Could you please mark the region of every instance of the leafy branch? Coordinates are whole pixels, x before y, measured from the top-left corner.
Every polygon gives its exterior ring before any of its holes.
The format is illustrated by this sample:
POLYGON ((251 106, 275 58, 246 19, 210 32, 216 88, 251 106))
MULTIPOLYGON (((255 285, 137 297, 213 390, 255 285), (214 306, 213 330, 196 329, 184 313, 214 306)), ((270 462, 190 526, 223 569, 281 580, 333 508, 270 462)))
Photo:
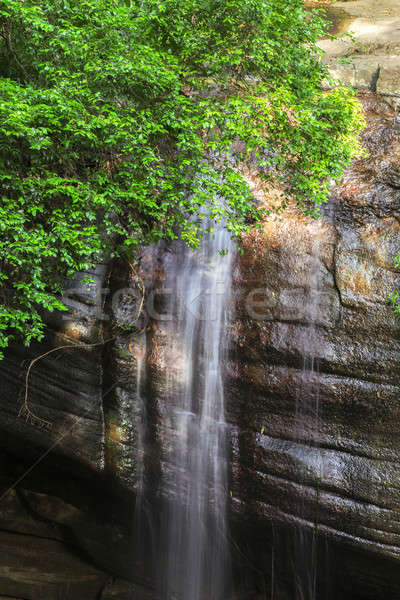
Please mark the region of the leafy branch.
POLYGON ((0 348, 6 348, 14 339, 22 339, 28 346, 32 339, 43 339, 47 311, 66 310, 60 299, 66 282, 75 273, 92 267, 101 256, 123 255, 133 264, 140 246, 180 237, 193 247, 199 244, 201 215, 224 223, 235 238, 260 216, 243 171, 256 163, 259 176, 264 180, 278 180, 286 193, 311 213, 327 198, 330 180, 339 178, 348 162, 359 153, 358 134, 364 122, 358 104, 350 90, 321 91, 326 72, 316 42, 324 33, 324 21, 314 12, 306 15, 303 0, 229 0, 222 2, 211 0, 77 0, 65 3, 61 0, 0 0, 0 348), (213 201, 224 196, 225 203, 213 201))

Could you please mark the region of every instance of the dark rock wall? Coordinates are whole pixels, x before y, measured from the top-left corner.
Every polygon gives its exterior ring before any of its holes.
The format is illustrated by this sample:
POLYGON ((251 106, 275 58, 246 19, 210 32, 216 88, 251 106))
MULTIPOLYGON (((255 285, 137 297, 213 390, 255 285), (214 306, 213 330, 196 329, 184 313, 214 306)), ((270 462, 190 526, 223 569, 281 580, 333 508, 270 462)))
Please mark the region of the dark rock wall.
MULTIPOLYGON (((347 552, 349 562, 354 551, 354 565, 346 565, 357 598, 383 598, 389 589, 395 598, 399 594, 400 576, 390 577, 376 567, 373 577, 369 569, 383 557, 397 561, 400 557, 400 438, 399 434, 400 358, 400 328, 385 300, 400 285, 400 277, 392 262, 400 244, 400 192, 396 183, 400 132, 393 127, 393 114, 366 95, 364 99, 370 121, 363 138, 372 155, 354 164, 334 191, 332 200, 322 221, 313 221, 290 209, 281 215, 272 215, 262 230, 247 237, 237 279, 240 292, 236 321, 233 325, 234 342, 232 357, 228 413, 236 434, 233 468, 234 512, 264 533, 264 539, 271 540, 271 523, 286 529, 290 523, 294 528, 285 547, 281 547, 286 578, 294 580, 296 567, 302 564, 296 553, 321 553, 319 568, 324 578, 322 561, 331 562, 333 581, 329 585, 334 598, 348 597, 348 583, 334 566, 333 554, 347 552), (249 295, 256 289, 256 310, 264 316, 259 320, 249 317, 249 295), (308 530, 309 541, 296 541, 296 526, 308 530), (329 560, 326 556, 326 539, 331 547, 329 560)), ((260 568, 267 568, 269 558, 257 562, 260 568)), ((336 559, 342 570, 343 560, 336 559)))
MULTIPOLYGON (((371 156, 355 163, 335 190, 322 220, 310 220, 291 207, 267 219, 261 229, 248 234, 236 269, 230 359, 226 367, 227 413, 232 445, 230 506, 237 587, 243 598, 297 599, 296 586, 316 587, 318 600, 400 597, 400 437, 398 431, 400 376, 400 328, 385 300, 400 281, 392 260, 400 244, 399 132, 390 109, 368 94, 364 98, 369 125, 364 135, 371 156)), ((0 364, 0 446, 1 450, 0 505, 0 595, 28 600, 132 598, 147 600, 155 598, 151 565, 152 551, 157 544, 160 474, 167 469, 165 432, 160 426, 160 415, 164 407, 169 344, 157 319, 151 318, 161 302, 153 293, 163 276, 156 252, 142 256, 142 283, 127 265, 100 266, 89 291, 75 281, 70 297, 71 313, 67 319, 52 318, 47 341, 28 350, 14 347, 0 364), (33 415, 18 414, 25 395, 25 378, 30 359, 54 348, 71 343, 87 344, 86 348, 57 350, 35 363, 30 373, 28 400, 33 415), (135 550, 133 541, 139 538, 134 496, 141 497, 141 541, 135 550), (136 320, 143 284, 151 301, 136 320)))
POLYGON ((118 598, 124 599, 123 583, 112 584, 113 577, 130 574, 132 498, 127 498, 116 483, 116 477, 107 467, 113 440, 105 409, 112 390, 106 388, 105 366, 108 362, 108 344, 103 342, 113 335, 106 331, 108 323, 103 314, 104 297, 100 294, 107 284, 108 268, 100 266, 93 275, 94 283, 89 289, 76 279, 68 293, 68 304, 71 310, 67 317, 48 315, 50 327, 45 343, 33 345, 29 350, 16 346, 10 349, 6 359, 0 363, 0 465, 0 595, 27 600, 87 600, 113 597, 111 589, 118 590, 118 598), (32 360, 43 355, 32 367, 27 382, 26 375, 32 360), (28 411, 22 408, 28 383, 28 411))

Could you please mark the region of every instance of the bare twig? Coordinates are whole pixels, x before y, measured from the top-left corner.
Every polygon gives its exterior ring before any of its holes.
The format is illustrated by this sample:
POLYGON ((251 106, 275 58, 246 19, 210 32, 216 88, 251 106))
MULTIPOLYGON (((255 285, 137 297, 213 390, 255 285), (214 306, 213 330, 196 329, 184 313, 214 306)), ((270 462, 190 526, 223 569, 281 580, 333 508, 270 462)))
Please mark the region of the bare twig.
POLYGON ((3 23, 0 34, 4 40, 8 49, 14 60, 27 79, 28 74, 24 66, 19 59, 13 48, 11 36, 11 26, 7 29, 3 23))
POLYGON ((131 262, 128 262, 130 268, 134 278, 139 282, 139 285, 142 295, 141 301, 138 310, 137 315, 135 319, 132 324, 133 325, 139 318, 143 308, 145 297, 145 286, 142 277, 140 276, 135 268, 131 262))
POLYGON ((24 400, 18 414, 20 418, 23 414, 27 421, 30 419, 34 422, 36 421, 49 426, 53 425, 48 421, 43 419, 32 412, 29 406, 28 395, 29 397, 29 379, 32 368, 41 359, 57 351, 68 348, 79 349, 87 349, 103 345, 114 339, 114 337, 97 343, 91 344, 71 344, 59 346, 44 353, 31 360, 25 378, 25 391, 24 400))
MULTIPOLYGON (((5 490, 0 496, 0 502, 20 483, 45 459, 47 455, 61 443, 65 437, 72 433, 80 418, 76 416, 73 420, 72 425, 57 438, 54 442, 32 465, 5 490)), ((112 390, 116 384, 115 383, 101 396, 103 400, 112 390)), ((85 414, 81 416, 85 417, 85 414)), ((76 347, 74 346, 68 346, 71 347, 76 347)))
MULTIPOLYGON (((42 425, 51 427, 51 423, 35 414, 30 408, 29 403, 29 379, 33 366, 41 359, 51 354, 60 350, 73 348, 74 349, 87 349, 103 345, 116 338, 112 337, 104 341, 92 344, 73 344, 63 345, 52 349, 31 360, 28 367, 25 379, 25 391, 24 400, 18 414, 19 417, 24 416, 28 420, 41 423, 42 425)), ((142 296, 136 317, 132 324, 134 324, 139 318, 143 308, 145 297, 145 286, 143 280, 131 262, 128 262, 130 268, 134 279, 138 281, 142 296)))

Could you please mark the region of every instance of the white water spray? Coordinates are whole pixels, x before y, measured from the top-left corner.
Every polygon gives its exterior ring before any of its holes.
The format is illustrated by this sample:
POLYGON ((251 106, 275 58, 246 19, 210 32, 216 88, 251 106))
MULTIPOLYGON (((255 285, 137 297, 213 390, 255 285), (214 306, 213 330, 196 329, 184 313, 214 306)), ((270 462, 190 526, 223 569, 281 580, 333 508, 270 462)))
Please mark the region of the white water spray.
POLYGON ((229 563, 227 543, 226 507, 229 494, 227 483, 227 448, 222 365, 227 347, 227 331, 230 296, 233 247, 229 234, 221 225, 213 235, 206 235, 199 250, 193 251, 180 244, 175 246, 165 265, 166 275, 165 288, 171 296, 170 306, 172 318, 168 325, 171 365, 167 386, 168 401, 162 419, 169 432, 169 446, 164 471, 163 494, 166 498, 168 507, 164 536, 166 542, 163 581, 163 598, 186 600, 222 600, 228 583, 229 563))

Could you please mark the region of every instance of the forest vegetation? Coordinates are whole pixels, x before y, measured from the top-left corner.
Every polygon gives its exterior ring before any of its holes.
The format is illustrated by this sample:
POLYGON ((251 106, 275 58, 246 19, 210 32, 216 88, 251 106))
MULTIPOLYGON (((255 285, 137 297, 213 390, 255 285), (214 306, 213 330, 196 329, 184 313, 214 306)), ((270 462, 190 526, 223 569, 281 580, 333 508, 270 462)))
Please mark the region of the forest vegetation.
POLYGON ((338 87, 326 93, 321 84, 328 75, 316 44, 327 26, 317 11, 306 11, 302 0, 48 0, 0 0, 0 169, 1 191, 0 218, 0 349, 18 337, 27 344, 44 336, 44 312, 64 309, 60 297, 67 281, 76 272, 89 268, 100 256, 124 254, 132 261, 141 245, 179 237, 195 247, 202 230, 199 221, 206 213, 216 221, 223 219, 234 237, 260 217, 240 166, 256 163, 261 179, 279 181, 287 197, 295 198, 299 205, 312 213, 326 200, 332 180, 339 178, 345 167, 360 150, 358 135, 364 121, 353 91, 338 87))

